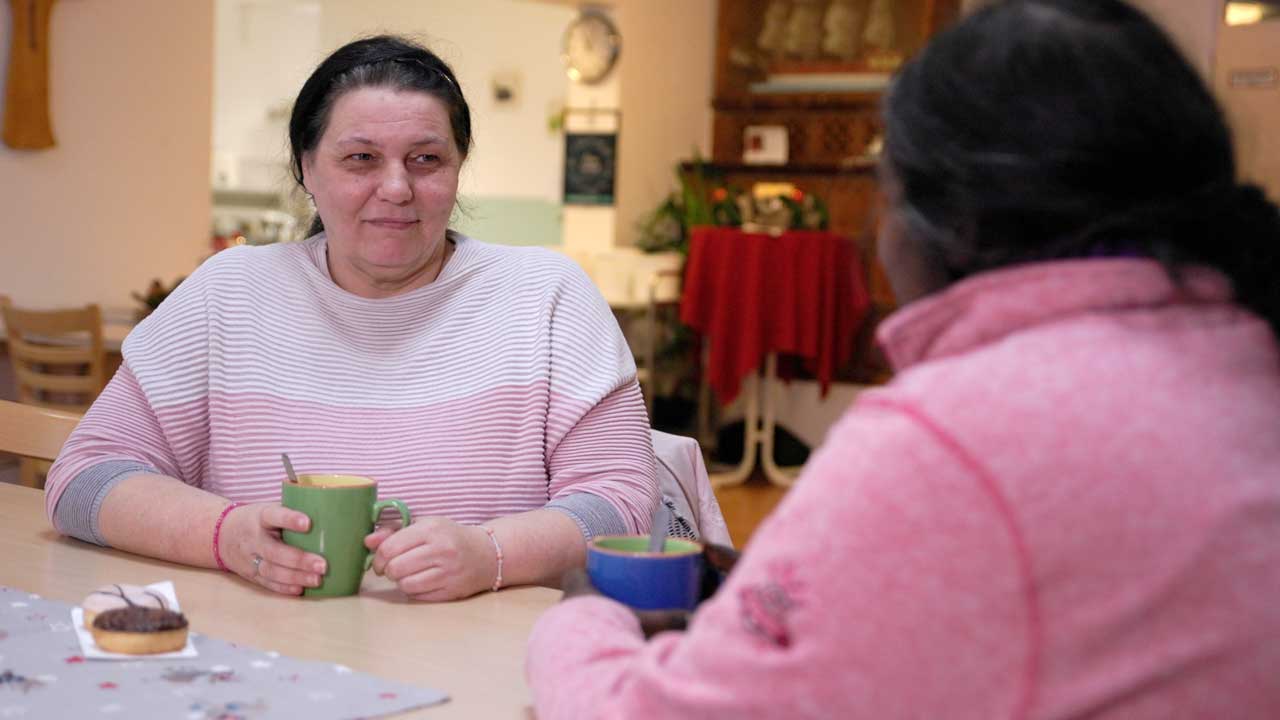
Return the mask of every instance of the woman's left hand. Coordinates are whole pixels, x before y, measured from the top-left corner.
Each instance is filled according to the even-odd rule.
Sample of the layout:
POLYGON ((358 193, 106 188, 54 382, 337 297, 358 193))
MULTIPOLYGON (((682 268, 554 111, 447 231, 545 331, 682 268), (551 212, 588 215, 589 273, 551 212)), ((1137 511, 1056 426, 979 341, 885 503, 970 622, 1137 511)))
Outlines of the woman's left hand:
POLYGON ((464 526, 446 518, 431 517, 417 520, 403 529, 379 529, 365 538, 365 545, 374 553, 373 570, 395 581, 400 590, 413 600, 436 602, 465 598, 490 588, 496 575, 497 561, 493 545, 484 529, 477 526, 464 526))

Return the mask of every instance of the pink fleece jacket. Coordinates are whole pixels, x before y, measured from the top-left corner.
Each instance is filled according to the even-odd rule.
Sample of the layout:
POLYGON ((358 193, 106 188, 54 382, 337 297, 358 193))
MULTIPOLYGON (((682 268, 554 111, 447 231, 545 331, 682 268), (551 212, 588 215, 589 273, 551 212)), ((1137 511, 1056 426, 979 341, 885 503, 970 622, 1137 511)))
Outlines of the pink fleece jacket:
POLYGON ((1267 324, 1230 302, 1229 282, 1212 271, 1191 272, 1180 290, 1154 262, 1137 259, 1099 259, 1029 265, 983 274, 905 308, 882 327, 881 340, 900 373, 889 386, 864 393, 829 435, 795 487, 757 532, 726 586, 698 611, 687 633, 664 633, 646 644, 630 611, 604 598, 578 598, 551 609, 532 631, 527 671, 540 719, 575 718, 1280 718, 1280 353, 1267 324))

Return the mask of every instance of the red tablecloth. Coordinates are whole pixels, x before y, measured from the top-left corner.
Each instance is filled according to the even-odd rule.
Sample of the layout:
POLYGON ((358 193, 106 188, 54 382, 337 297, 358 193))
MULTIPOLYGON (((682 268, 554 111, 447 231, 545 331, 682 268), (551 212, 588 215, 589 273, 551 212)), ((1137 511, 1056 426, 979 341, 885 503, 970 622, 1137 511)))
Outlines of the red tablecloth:
POLYGON ((692 230, 681 307, 681 320, 702 335, 708 349, 709 382, 721 403, 728 404, 739 394, 742 379, 759 368, 765 353, 798 356, 819 381, 824 395, 837 368, 851 359, 859 329, 871 307, 857 248, 851 240, 830 233, 814 231, 792 231, 777 237, 721 227, 699 227, 692 230))

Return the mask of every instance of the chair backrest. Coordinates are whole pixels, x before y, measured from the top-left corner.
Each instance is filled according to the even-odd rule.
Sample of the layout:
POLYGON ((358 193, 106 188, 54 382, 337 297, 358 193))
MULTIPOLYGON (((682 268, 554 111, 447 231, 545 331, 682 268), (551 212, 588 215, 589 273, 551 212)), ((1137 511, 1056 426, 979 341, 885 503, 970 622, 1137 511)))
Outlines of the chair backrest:
POLYGON ((96 304, 77 309, 45 311, 19 309, 6 301, 0 301, 0 308, 7 331, 9 356, 14 371, 19 401, 51 409, 82 413, 88 409, 105 384, 105 358, 101 312, 96 304))
POLYGON ((0 400, 0 452, 41 460, 51 461, 56 458, 66 440, 81 419, 80 415, 0 400))
POLYGON ((732 547, 730 535, 709 479, 698 443, 692 438, 651 430, 651 434, 657 463, 657 474, 663 499, 674 512, 669 535, 686 535, 684 525, 688 525, 694 536, 707 542, 732 547))

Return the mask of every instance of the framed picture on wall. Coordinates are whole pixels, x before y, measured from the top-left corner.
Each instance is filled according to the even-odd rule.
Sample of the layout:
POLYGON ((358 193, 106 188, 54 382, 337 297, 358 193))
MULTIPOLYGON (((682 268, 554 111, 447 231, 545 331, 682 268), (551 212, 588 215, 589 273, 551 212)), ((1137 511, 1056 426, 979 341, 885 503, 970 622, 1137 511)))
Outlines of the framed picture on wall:
POLYGON ((573 205, 613 205, 615 196, 617 134, 613 132, 568 132, 565 137, 564 202, 573 205))

